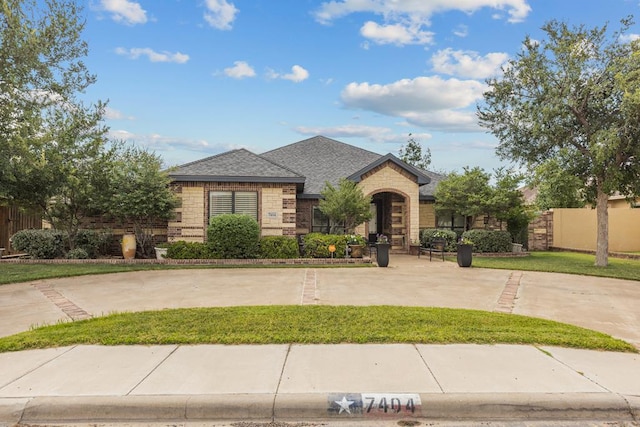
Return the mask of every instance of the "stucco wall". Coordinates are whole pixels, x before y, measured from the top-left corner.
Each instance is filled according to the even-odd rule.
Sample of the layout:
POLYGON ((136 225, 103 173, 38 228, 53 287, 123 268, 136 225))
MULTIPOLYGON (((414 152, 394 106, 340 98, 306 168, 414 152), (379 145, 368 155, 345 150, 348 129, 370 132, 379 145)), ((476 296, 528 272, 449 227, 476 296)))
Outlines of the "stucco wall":
MULTIPOLYGON (((588 209, 553 209, 553 246, 560 248, 591 250, 596 250, 597 227, 596 222, 596 210, 588 209)), ((609 221, 609 252, 623 252, 640 251, 640 209, 619 209, 608 209, 609 221)))

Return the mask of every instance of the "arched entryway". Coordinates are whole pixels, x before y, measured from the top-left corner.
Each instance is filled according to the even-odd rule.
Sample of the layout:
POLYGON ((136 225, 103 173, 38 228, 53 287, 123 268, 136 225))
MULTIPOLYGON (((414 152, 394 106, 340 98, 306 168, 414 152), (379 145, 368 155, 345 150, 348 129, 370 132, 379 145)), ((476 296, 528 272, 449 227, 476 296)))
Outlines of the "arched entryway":
POLYGON ((378 234, 385 234, 389 239, 391 243, 391 249, 398 251, 407 251, 409 246, 410 214, 409 198, 402 193, 389 190, 390 191, 381 191, 370 195, 371 201, 372 218, 367 224, 367 231, 370 241, 375 241, 378 234))

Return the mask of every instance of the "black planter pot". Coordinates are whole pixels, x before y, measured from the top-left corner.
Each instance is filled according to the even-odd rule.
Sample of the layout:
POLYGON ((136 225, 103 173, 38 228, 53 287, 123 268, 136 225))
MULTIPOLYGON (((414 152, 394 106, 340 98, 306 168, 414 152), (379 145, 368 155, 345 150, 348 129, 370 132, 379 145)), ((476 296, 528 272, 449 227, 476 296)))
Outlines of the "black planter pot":
POLYGON ((457 262, 460 267, 470 267, 472 263, 472 253, 473 245, 465 244, 459 244, 457 251, 457 262))
POLYGON ((389 255, 390 243, 376 243, 376 260, 379 267, 387 267, 389 263, 389 255))

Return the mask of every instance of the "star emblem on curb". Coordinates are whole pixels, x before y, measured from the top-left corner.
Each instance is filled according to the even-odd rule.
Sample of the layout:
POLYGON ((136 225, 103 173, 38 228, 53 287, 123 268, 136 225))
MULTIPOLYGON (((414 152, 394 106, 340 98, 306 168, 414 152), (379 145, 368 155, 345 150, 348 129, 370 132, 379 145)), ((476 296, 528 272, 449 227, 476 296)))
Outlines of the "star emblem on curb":
POLYGON ((339 414, 342 414, 344 410, 345 411, 349 414, 351 414, 350 408, 355 402, 350 400, 346 400, 346 396, 343 396, 342 400, 338 401, 333 401, 340 406, 340 409, 339 414))

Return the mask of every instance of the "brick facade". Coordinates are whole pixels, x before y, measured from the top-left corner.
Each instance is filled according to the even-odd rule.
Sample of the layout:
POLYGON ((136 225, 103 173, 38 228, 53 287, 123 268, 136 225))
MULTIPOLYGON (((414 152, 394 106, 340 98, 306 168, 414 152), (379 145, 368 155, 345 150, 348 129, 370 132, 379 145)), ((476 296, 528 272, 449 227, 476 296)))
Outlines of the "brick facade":
POLYGON ((181 204, 176 210, 175 220, 168 223, 168 241, 175 241, 182 240, 196 242, 205 242, 209 218, 209 191, 254 191, 258 193, 258 219, 263 235, 277 235, 296 236, 296 184, 261 183, 205 182, 180 182, 173 185, 174 190, 181 199, 181 204))
MULTIPOLYGON (((420 216, 419 199, 419 188, 416 177, 410 174, 391 161, 387 161, 363 175, 359 185, 367 197, 382 193, 392 193, 394 197, 391 201, 390 232, 394 249, 408 246, 410 241, 419 239, 420 216)), ((357 233, 365 235, 368 231, 365 223, 356 229, 357 233)), ((388 228, 389 224, 382 224, 382 228, 388 228)))

